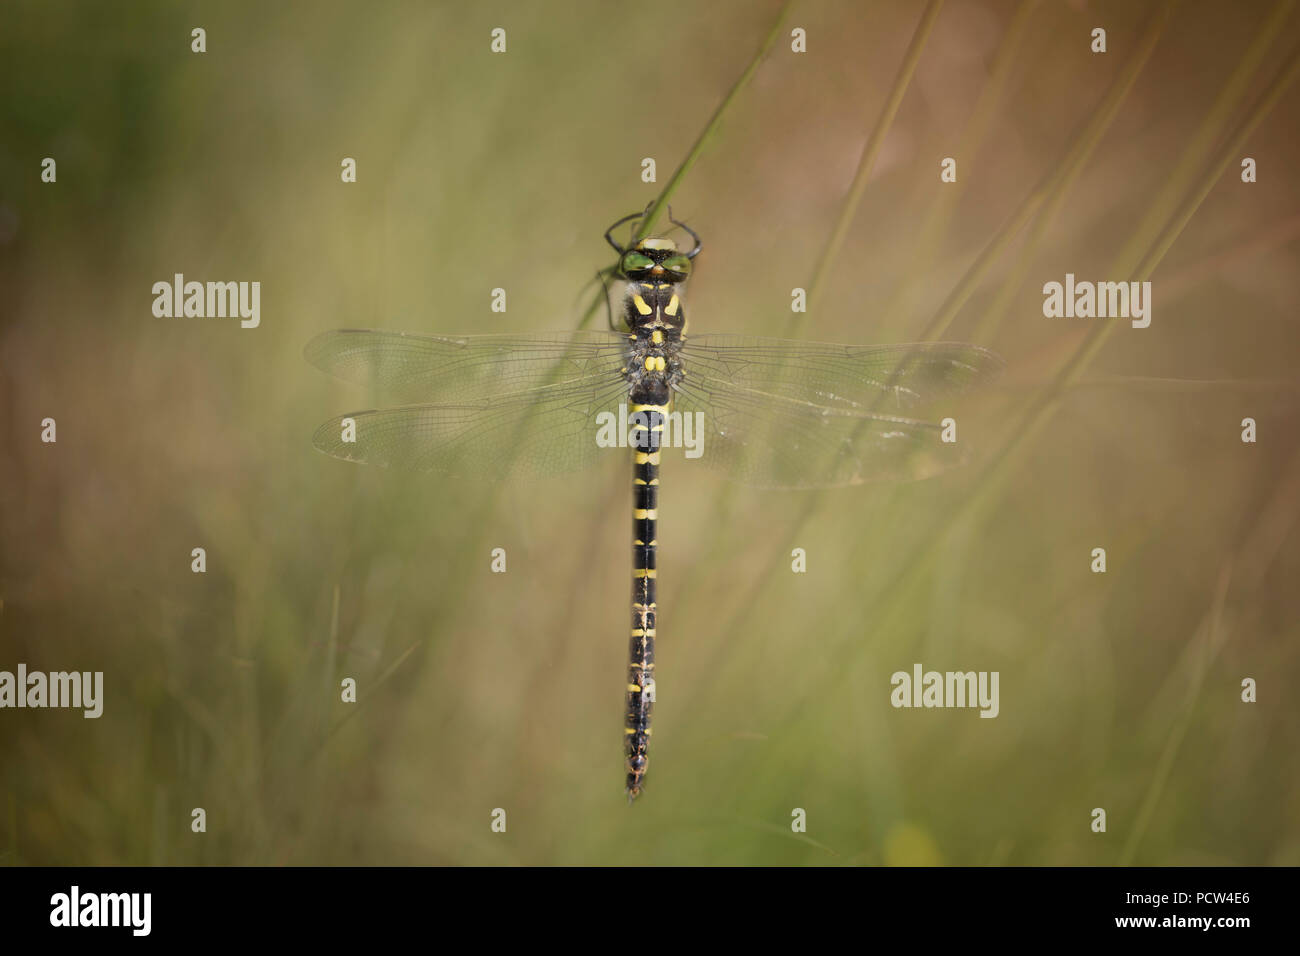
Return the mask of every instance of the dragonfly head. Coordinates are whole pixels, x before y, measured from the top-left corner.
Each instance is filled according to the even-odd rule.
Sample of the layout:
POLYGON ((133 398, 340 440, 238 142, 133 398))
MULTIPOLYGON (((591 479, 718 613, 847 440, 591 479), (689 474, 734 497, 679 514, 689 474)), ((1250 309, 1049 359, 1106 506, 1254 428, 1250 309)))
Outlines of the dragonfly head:
POLYGON ((618 274, 631 281, 675 284, 685 281, 691 273, 691 262, 702 249, 700 237, 687 225, 674 219, 669 205, 668 216, 670 222, 687 233, 694 241, 693 247, 686 251, 679 250, 675 241, 666 237, 645 237, 624 248, 612 236, 613 231, 623 224, 634 219, 642 219, 649 214, 653 206, 653 201, 643 213, 634 213, 615 222, 605 233, 605 239, 619 254, 618 274))
POLYGON ((639 241, 634 246, 623 253, 619 265, 619 270, 623 277, 632 281, 656 281, 674 284, 681 282, 689 277, 691 270, 691 261, 688 255, 680 252, 672 238, 650 237, 639 241))

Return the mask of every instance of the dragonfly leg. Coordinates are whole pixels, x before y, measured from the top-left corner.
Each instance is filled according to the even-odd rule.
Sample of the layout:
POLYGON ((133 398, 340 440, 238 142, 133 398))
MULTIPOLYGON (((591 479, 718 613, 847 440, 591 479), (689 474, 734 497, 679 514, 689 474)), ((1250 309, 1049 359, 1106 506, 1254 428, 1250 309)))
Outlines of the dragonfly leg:
POLYGON ((612 224, 606 231, 604 235, 607 242, 621 255, 628 250, 621 246, 613 239, 611 234, 616 228, 625 223, 641 217, 644 213, 638 212, 624 217, 612 224))

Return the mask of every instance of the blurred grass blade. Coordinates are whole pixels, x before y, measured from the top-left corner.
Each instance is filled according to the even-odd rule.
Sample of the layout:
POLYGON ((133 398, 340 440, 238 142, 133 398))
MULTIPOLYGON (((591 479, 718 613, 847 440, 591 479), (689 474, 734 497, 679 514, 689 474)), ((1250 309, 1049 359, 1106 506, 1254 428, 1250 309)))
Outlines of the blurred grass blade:
MULTIPOLYGON (((1196 706, 1206 677, 1231 633, 1248 631, 1263 607, 1257 592, 1300 518, 1300 456, 1299 452, 1292 456, 1267 503, 1260 510, 1250 533, 1246 535, 1222 568, 1212 604, 1194 634, 1205 634, 1203 641, 1193 641, 1169 676, 1167 685, 1189 679, 1189 688, 1179 716, 1170 730, 1133 827, 1122 851, 1120 865, 1131 865, 1163 793, 1183 739, 1196 713, 1196 706), (1229 624, 1225 623, 1225 611, 1230 585, 1235 585, 1236 607, 1244 612, 1229 624)), ((1151 718, 1159 721, 1166 710, 1153 704, 1151 718)))
MULTIPOLYGON (((1112 321, 1095 323, 1078 349, 1061 370, 1046 400, 1029 412, 1021 426, 1014 429, 1002 448, 989 463, 973 493, 958 506, 955 520, 969 519, 978 522, 1010 474, 1014 473, 1024 452, 1059 408, 1064 394, 1096 355, 1109 336, 1122 323, 1112 321)), ((1140 263, 1131 262, 1136 253, 1127 246, 1105 274, 1112 275, 1132 275, 1135 281, 1144 281, 1149 277, 1210 191, 1237 156, 1244 143, 1300 72, 1300 50, 1294 50, 1273 81, 1223 149, 1217 161, 1158 240, 1154 242, 1140 263)), ((942 537, 931 541, 925 553, 933 555, 942 537)))
MULTIPOLYGON (((1021 46, 1030 17, 1040 0, 1022 0, 1007 27, 992 62, 988 80, 952 153, 956 157, 964 157, 967 170, 980 151, 994 115, 1002 105, 1012 67, 1021 61, 1021 46)), ((910 245, 906 273, 881 311, 883 316, 890 317, 909 305, 913 287, 919 283, 923 273, 937 251, 942 234, 946 231, 961 193, 958 189, 942 188, 935 190, 924 219, 910 245)))
MULTIPOLYGON (((703 153, 712 136, 720 127, 723 119, 748 84, 774 43, 789 12, 793 0, 787 0, 779 12, 765 40, 735 83, 716 109, 690 149, 653 203, 647 208, 634 233, 634 239, 639 240, 648 235, 689 172, 703 153)), ((602 298, 598 297, 584 312, 578 324, 579 329, 587 328, 600 307, 602 298)), ((612 276, 616 273, 615 267, 604 267, 597 275, 612 276)))
MULTIPOLYGON (((1175 1, 1167 0, 1152 17, 1136 49, 1127 59, 1123 70, 1061 160, 1028 197, 995 239, 987 246, 950 294, 927 326, 921 337, 924 342, 940 339, 993 265, 1025 224, 1037 214, 1038 219, 1030 239, 1020 254, 1020 263, 1030 262, 1032 246, 1036 245, 1069 189, 1118 113, 1151 54, 1166 25, 1175 1)), ((983 323, 974 334, 975 341, 983 341, 995 328, 994 323, 983 323)))
MULTIPOLYGON (((1185 192, 1214 139, 1221 134, 1225 119, 1235 111, 1251 77, 1255 74, 1281 23, 1294 7, 1294 0, 1279 0, 1216 98, 1191 141, 1181 152, 1177 164, 1165 179, 1147 214, 1147 221, 1158 224, 1165 221, 1173 210, 1179 195, 1185 192)), ((1034 261, 1034 254, 1060 206, 1069 182, 1063 182, 1053 192, 1020 253, 1017 264, 978 323, 974 335, 977 340, 984 340, 994 335, 1034 261)), ((1140 229, 1129 241, 1130 246, 1142 247, 1151 241, 1140 229)), ((1071 182, 1078 173, 1076 168, 1067 178, 1071 182)), ((1088 146, 1090 152, 1095 141, 1088 146)))
POLYGON ((633 236, 638 240, 647 236, 688 173, 702 154, 709 140, 720 127, 724 117, 749 83, 758 67, 773 45, 789 12, 793 0, 786 0, 763 43, 734 85, 719 105, 693 145, 641 220, 633 236))
POLYGON ((1217 655, 1225 640, 1224 605, 1231 578, 1231 560, 1221 569, 1213 601, 1206 617, 1194 632, 1193 643, 1202 647, 1199 659, 1193 663, 1192 685, 1187 700, 1181 704, 1181 712, 1175 720, 1155 767, 1152 779, 1124 846, 1119 863, 1122 867, 1131 865, 1139 844, 1148 827, 1158 804, 1184 738, 1196 713, 1196 708, 1208 666, 1217 655))
MULTIPOLYGON (((1130 241, 1116 258, 1107 275, 1132 275, 1139 282, 1149 278, 1210 192, 1237 158, 1246 141, 1300 72, 1300 48, 1295 48, 1290 54, 1273 81, 1227 143, 1217 161, 1136 267, 1130 266, 1130 260, 1138 254, 1136 244, 1130 241)), ((1108 322, 1092 325, 1089 336, 1075 357, 1062 372, 1060 384, 1072 383, 1120 323, 1108 322)))
POLYGON ((944 0, 930 0, 919 22, 897 73, 888 98, 864 147, 855 176, 841 209, 840 215, 825 245, 817 263, 809 287, 806 312, 794 314, 789 325, 789 335, 796 338, 822 296, 828 275, 837 258, 864 193, 880 149, 901 104, 944 0))

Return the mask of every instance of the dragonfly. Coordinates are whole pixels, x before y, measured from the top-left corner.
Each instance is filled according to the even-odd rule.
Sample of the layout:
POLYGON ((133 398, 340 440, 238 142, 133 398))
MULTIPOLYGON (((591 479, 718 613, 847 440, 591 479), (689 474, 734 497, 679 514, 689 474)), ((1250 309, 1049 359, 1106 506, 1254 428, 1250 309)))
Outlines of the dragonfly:
POLYGON ((666 234, 619 242, 613 232, 645 213, 623 216, 604 233, 619 258, 612 272, 623 284, 622 304, 607 330, 441 335, 358 329, 327 330, 307 343, 304 355, 313 365, 345 381, 377 387, 402 404, 341 415, 322 425, 313 435, 316 449, 340 459, 451 477, 532 480, 571 473, 594 464, 621 446, 633 463, 632 610, 624 728, 625 788, 629 803, 644 790, 656 689, 658 511, 661 457, 664 447, 686 447, 684 460, 756 487, 809 489, 928 477, 960 463, 964 455, 932 418, 913 417, 919 409, 991 380, 1004 364, 995 353, 972 344, 945 342, 890 345, 846 345, 731 334, 688 335, 684 290, 703 245, 698 234, 671 216, 669 221, 691 238, 687 249, 666 234))

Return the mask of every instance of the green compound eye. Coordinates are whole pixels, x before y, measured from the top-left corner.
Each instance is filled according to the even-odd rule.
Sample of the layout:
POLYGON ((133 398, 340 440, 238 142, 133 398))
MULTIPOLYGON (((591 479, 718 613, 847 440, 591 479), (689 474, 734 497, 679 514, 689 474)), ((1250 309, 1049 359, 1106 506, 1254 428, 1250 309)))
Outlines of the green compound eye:
POLYGON ((625 274, 630 274, 636 272, 647 271, 653 268, 654 264, 650 258, 638 252, 628 252, 624 256, 620 265, 621 271, 625 274))
POLYGON ((682 275, 689 275, 691 270, 691 262, 684 254, 671 257, 664 261, 663 268, 667 271, 682 275))

